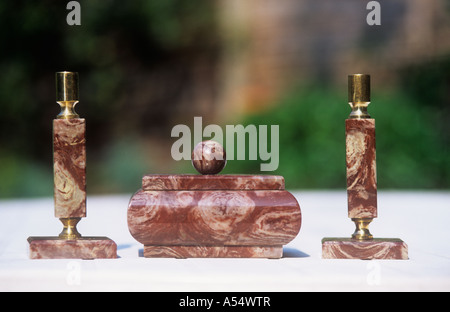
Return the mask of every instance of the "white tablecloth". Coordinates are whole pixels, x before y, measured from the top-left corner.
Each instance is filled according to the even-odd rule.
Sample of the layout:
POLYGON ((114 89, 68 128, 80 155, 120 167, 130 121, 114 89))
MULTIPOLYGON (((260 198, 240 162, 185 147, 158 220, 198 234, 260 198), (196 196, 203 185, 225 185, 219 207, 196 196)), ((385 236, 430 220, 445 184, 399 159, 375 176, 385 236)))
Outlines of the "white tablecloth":
POLYGON ((62 228, 60 221, 53 216, 53 199, 21 199, 0 201, 0 291, 195 291, 251 291, 255 292, 326 291, 450 291, 450 192, 413 192, 379 191, 378 202, 378 217, 372 222, 370 229, 374 237, 390 237, 403 239, 409 246, 409 260, 321 260, 321 238, 350 236, 354 229, 354 224, 347 216, 346 191, 297 191, 293 192, 300 204, 302 212, 302 227, 297 238, 284 247, 283 259, 151 259, 142 257, 142 246, 129 234, 126 215, 130 195, 88 197, 87 216, 80 221, 78 229, 83 236, 106 236, 114 240, 118 247, 118 259, 75 260, 28 260, 28 249, 27 236, 57 236, 62 228))

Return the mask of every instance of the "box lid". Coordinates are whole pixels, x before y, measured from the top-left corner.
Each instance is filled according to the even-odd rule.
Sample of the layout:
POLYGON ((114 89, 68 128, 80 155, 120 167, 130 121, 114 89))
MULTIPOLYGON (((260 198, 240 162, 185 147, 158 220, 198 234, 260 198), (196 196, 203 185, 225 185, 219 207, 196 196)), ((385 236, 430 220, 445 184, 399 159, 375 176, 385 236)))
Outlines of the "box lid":
POLYGON ((182 190, 284 190, 285 188, 284 178, 282 176, 270 175, 196 175, 192 174, 176 175, 150 174, 152 175, 144 175, 142 182, 142 190, 147 191, 182 190))

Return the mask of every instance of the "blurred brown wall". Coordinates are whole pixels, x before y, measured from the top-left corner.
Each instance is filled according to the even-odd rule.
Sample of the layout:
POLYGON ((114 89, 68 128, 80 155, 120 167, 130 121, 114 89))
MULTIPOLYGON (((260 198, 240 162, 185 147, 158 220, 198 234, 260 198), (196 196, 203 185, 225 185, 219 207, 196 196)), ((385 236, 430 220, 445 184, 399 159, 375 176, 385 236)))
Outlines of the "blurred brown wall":
POLYGON ((368 26, 366 22, 366 16, 370 11, 365 8, 369 1, 351 0, 246 0, 218 0, 218 10, 223 32, 224 53, 221 65, 220 92, 217 101, 217 114, 226 118, 261 109, 272 103, 288 89, 305 80, 320 84, 332 84, 346 89, 346 75, 359 72, 372 74, 374 88, 390 86, 397 81, 397 70, 410 64, 426 61, 450 53, 450 6, 446 0, 411 0, 379 1, 381 8, 381 25, 368 26))

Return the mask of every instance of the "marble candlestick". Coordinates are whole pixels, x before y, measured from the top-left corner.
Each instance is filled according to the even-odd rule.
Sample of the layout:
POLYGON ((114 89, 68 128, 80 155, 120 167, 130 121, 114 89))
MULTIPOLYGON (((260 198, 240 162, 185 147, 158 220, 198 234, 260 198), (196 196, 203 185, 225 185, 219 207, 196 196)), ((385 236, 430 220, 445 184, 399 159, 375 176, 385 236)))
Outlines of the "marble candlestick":
POLYGON ((73 109, 78 100, 78 73, 66 72, 56 73, 57 89, 57 101, 61 106, 61 112, 53 122, 53 153, 54 175, 54 211, 55 217, 59 218, 63 224, 63 230, 58 237, 28 237, 30 259, 56 259, 77 258, 84 259, 107 258, 116 258, 117 247, 113 241, 106 237, 83 237, 77 230, 76 225, 86 214, 86 150, 85 141, 86 126, 85 119, 80 118, 73 109))
POLYGON ((375 119, 346 119, 346 156, 347 178, 348 212, 348 217, 354 219, 361 219, 363 218, 372 219, 377 217, 377 189, 376 166, 375 133, 375 119))
POLYGON ((54 176, 54 189, 55 217, 60 218, 81 218, 86 217, 86 159, 85 136, 85 119, 77 118, 69 119, 55 119, 53 122, 53 144, 54 176))
POLYGON ((378 214, 377 201, 376 150, 375 137, 375 120, 367 113, 367 107, 370 102, 370 75, 349 75, 349 103, 352 109, 350 116, 346 121, 346 155, 347 179, 348 216, 356 225, 355 231, 350 238, 323 238, 322 243, 322 257, 326 259, 408 259, 408 247, 403 241, 397 238, 374 238, 369 229, 369 225, 378 214))

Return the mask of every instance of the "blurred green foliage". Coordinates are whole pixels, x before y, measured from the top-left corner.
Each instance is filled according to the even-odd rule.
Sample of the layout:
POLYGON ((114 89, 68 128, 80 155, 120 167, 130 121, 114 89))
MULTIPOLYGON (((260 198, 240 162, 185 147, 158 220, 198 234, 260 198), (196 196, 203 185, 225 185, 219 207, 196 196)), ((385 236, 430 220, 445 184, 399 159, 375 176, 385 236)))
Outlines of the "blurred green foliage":
POLYGON ((89 192, 129 192, 136 189, 141 177, 152 165, 151 160, 141 157, 142 151, 138 148, 148 135, 155 133, 171 133, 164 128, 169 126, 170 117, 186 91, 191 87, 193 71, 191 64, 213 63, 217 48, 214 3, 208 0, 121 1, 113 0, 80 0, 81 12, 81 26, 68 26, 66 21, 68 1, 48 0, 33 1, 17 0, 0 2, 0 135, 0 197, 51 196, 53 191, 51 121, 60 111, 55 101, 54 72, 65 70, 80 72, 80 102, 75 109, 80 115, 88 120, 87 133, 88 166, 87 170, 88 188, 89 192))
MULTIPOLYGON (((241 121, 243 125, 265 125, 276 124, 280 125, 280 164, 276 171, 264 174, 278 174, 285 177, 287 188, 320 188, 346 188, 345 141, 345 120, 351 111, 347 103, 347 91, 330 88, 322 89, 314 85, 301 87, 285 96, 274 108, 261 114, 248 116, 241 121)), ((448 136, 442 135, 442 126, 448 127, 448 119, 431 105, 424 105, 420 98, 397 89, 389 91, 377 90, 372 95, 372 102, 369 106, 369 112, 376 121, 377 175, 379 188, 424 189, 448 189, 450 185, 450 169, 448 136)), ((259 167, 261 160, 251 161, 235 161, 228 161, 225 173, 261 173, 259 167)), ((437 107, 443 106, 445 102, 441 102, 437 107)))
MULTIPOLYGON (((222 47, 214 0, 169 0, 153 1, 81 0, 81 26, 68 26, 66 22, 66 2, 54 0, 27 1, 17 0, 0 2, 0 142, 0 198, 36 196, 51 196, 53 191, 51 121, 58 112, 54 91, 54 72, 64 70, 80 71, 80 103, 75 110, 88 120, 87 138, 87 176, 89 193, 133 192, 138 189, 142 174, 160 171, 144 144, 150 135, 157 134, 169 141, 174 112, 192 119, 178 103, 189 103, 189 92, 200 85, 211 93, 217 92, 214 79, 222 47)), ((450 143, 450 57, 441 57, 422 64, 415 63, 399 72, 399 86, 388 90, 374 90, 369 111, 376 120, 378 180, 379 188, 449 189, 450 185, 449 147, 450 143)), ((278 170, 274 172, 260 172, 260 161, 229 161, 223 173, 279 174, 285 176, 287 188, 345 188, 345 121, 350 110, 346 103, 346 89, 330 86, 317 88, 324 83, 301 82, 295 90, 286 94, 271 110, 232 121, 233 124, 280 125, 280 157, 278 170)), ((174 171, 184 172, 182 164, 174 163, 174 171)), ((195 172, 187 161, 187 172, 195 172)))

